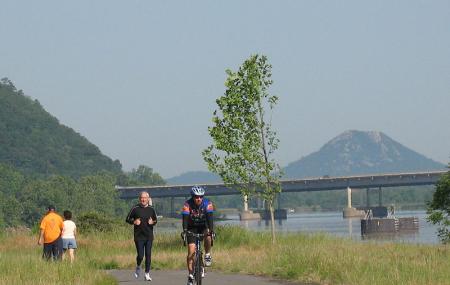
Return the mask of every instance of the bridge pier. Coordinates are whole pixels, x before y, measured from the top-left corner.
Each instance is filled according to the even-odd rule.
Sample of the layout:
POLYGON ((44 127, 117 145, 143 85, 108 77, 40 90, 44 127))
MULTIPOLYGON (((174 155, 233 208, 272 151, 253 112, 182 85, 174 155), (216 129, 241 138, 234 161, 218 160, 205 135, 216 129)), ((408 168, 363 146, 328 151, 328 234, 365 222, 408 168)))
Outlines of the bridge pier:
POLYGON ((370 207, 370 201, 369 188, 366 188, 366 207, 370 207))
POLYGON ((378 206, 382 206, 382 190, 381 185, 378 190, 378 206))
POLYGON ((248 195, 244 195, 243 198, 243 211, 239 214, 240 220, 251 220, 260 219, 261 217, 259 213, 253 213, 253 211, 249 210, 248 205, 248 195))
POLYGON ((347 187, 347 206, 343 211, 343 218, 359 217, 363 216, 365 212, 360 210, 355 209, 357 208, 352 207, 352 189, 349 187, 347 187))
POLYGON ((175 217, 174 201, 174 199, 176 198, 172 197, 170 199, 170 215, 171 217, 175 217))

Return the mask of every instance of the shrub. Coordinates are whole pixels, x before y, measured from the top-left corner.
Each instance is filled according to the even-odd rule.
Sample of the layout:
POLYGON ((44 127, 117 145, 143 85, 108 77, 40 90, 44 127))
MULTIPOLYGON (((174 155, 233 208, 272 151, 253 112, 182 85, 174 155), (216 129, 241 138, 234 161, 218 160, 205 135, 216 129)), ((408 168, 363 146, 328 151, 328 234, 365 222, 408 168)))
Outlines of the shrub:
POLYGON ((88 232, 110 232, 118 225, 117 221, 111 218, 96 212, 87 212, 89 213, 84 213, 78 216, 77 222, 77 226, 79 230, 85 233, 88 232))

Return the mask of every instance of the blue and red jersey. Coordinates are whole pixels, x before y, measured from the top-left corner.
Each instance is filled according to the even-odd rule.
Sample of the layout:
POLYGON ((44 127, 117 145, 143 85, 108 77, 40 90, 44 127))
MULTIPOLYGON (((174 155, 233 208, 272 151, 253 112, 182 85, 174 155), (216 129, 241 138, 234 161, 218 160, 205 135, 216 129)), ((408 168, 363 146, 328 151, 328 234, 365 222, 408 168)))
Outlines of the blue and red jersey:
POLYGON ((202 202, 199 206, 195 205, 195 201, 191 198, 184 203, 182 210, 183 220, 187 220, 187 226, 190 227, 212 227, 212 221, 210 221, 212 218, 212 214, 214 211, 214 207, 211 201, 205 198, 203 198, 202 202), (211 226, 210 225, 211 222, 211 226))

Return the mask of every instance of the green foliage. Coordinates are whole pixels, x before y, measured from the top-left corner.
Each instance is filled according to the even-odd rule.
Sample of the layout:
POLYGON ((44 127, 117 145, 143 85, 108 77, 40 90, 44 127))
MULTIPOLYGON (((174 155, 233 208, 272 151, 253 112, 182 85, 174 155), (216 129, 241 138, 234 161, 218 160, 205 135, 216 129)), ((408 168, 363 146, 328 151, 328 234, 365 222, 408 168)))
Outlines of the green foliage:
POLYGON ((220 176, 226 184, 242 185, 241 192, 246 195, 255 193, 256 188, 261 188, 265 190, 263 195, 266 200, 272 201, 275 194, 280 191, 278 180, 280 176, 279 166, 275 163, 271 156, 277 148, 278 144, 275 134, 271 129, 271 123, 265 119, 267 107, 271 109, 275 106, 278 98, 269 94, 268 89, 272 83, 271 76, 271 67, 265 56, 254 55, 244 62, 237 73, 227 70, 228 77, 225 84, 227 88, 225 95, 216 100, 219 110, 214 111, 213 120, 213 126, 208 129, 214 143, 202 152, 209 169, 220 176))
POLYGON ((153 169, 147 166, 143 165, 139 165, 138 169, 134 169, 130 172, 119 176, 118 179, 117 184, 123 186, 130 186, 128 185, 137 186, 160 185, 165 185, 166 183, 164 179, 157 173, 153 171, 153 169))
POLYGON ((164 185, 164 181, 158 173, 153 172, 152 168, 142 165, 128 174, 122 172, 119 160, 114 161, 102 154, 98 148, 73 130, 60 124, 58 120, 45 111, 37 100, 33 100, 17 89, 9 79, 3 78, 0 83, 0 228, 22 225, 32 227, 38 223, 46 211, 46 207, 51 204, 56 206, 59 213, 67 209, 72 211, 75 217, 93 211, 108 217, 116 217, 125 215, 129 209, 128 203, 120 199, 114 185, 119 181, 125 181, 122 185, 164 185))
POLYGON ((59 176, 55 176, 45 179, 20 179, 21 173, 12 170, 8 167, 4 168, 0 168, 0 200, 0 227, 24 225, 31 227, 39 223, 46 211, 46 207, 51 204, 56 206, 58 212, 62 213, 66 209, 71 210, 74 214, 75 218, 83 213, 95 211, 100 214, 110 217, 116 217, 125 215, 128 210, 128 206, 126 202, 118 198, 118 193, 114 187, 115 176, 107 174, 83 177, 77 181, 69 177, 59 176), (6 183, 1 183, 7 180, 11 181, 11 187, 6 183), (10 179, 12 176, 19 179, 10 179), (14 185, 20 186, 15 189, 14 185))
POLYGON ((439 181, 436 186, 436 190, 433 196, 433 199, 429 205, 428 214, 428 220, 434 224, 439 225, 438 231, 438 235, 440 239, 443 243, 450 243, 450 171, 441 177, 439 181))
POLYGON ((272 228, 273 240, 275 240, 273 213, 273 202, 276 194, 282 191, 279 182, 281 175, 280 166, 271 158, 278 145, 278 140, 271 128, 271 122, 266 119, 266 110, 274 108, 278 98, 269 94, 268 89, 272 83, 271 74, 271 67, 265 56, 254 55, 245 61, 236 73, 227 69, 226 91, 225 95, 216 100, 219 110, 214 111, 213 118, 213 126, 208 128, 209 133, 213 140, 213 144, 203 151, 203 156, 208 165, 209 170, 219 175, 225 183, 238 188, 244 196, 255 195, 257 189, 262 189, 261 195, 268 203, 272 218, 272 228))
POLYGON ((117 225, 118 225, 117 221, 103 214, 97 212, 91 211, 93 212, 88 212, 80 215, 77 219, 77 226, 80 232, 86 233, 91 232, 112 232, 117 225))
POLYGON ((45 111, 38 101, 25 96, 23 92, 17 89, 9 79, 3 78, 0 82, 0 139, 1 143, 0 154, 0 162, 13 166, 25 175, 42 178, 54 175, 63 175, 77 178, 87 175, 98 173, 102 171, 107 171, 117 174, 121 173, 121 165, 118 160, 114 161, 102 154, 98 148, 72 129, 60 124, 58 120, 45 111))

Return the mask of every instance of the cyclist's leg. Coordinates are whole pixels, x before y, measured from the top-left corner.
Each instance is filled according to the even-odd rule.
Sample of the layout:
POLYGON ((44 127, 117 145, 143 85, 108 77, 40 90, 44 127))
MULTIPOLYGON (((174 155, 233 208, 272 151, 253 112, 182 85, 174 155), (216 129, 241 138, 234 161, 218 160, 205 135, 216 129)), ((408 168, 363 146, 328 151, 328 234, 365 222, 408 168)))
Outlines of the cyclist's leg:
POLYGON ((195 255, 196 246, 194 242, 192 243, 188 243, 188 247, 187 262, 187 267, 189 274, 193 274, 194 269, 193 267, 193 263, 195 255))
POLYGON ((204 238, 204 244, 205 252, 206 254, 210 254, 211 250, 212 245, 211 247, 212 242, 211 241, 212 239, 210 235, 208 235, 209 231, 207 228, 206 228, 203 233, 204 233, 205 237, 204 238))

